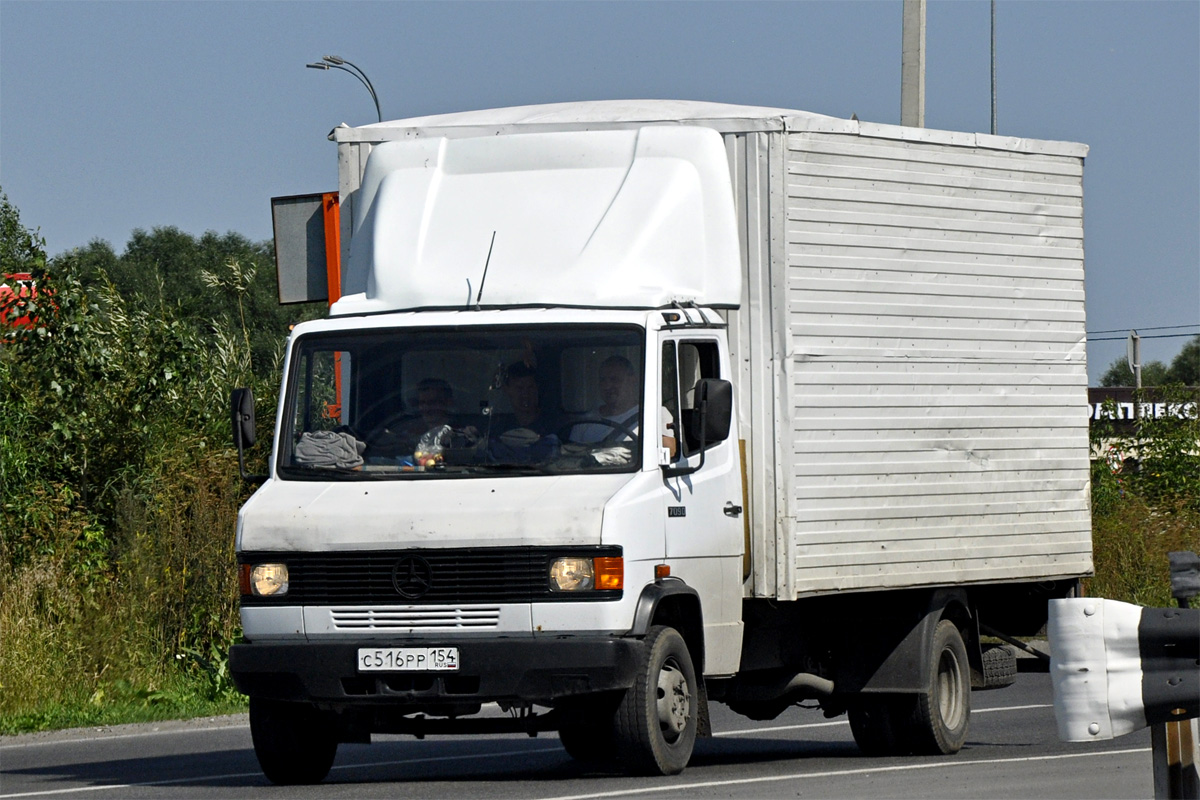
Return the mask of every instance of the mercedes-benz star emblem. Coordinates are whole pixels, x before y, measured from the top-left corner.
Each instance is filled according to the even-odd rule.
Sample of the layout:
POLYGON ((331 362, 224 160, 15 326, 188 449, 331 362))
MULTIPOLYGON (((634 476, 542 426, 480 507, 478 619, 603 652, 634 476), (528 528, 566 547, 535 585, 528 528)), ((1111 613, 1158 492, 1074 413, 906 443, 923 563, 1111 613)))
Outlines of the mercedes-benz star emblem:
POLYGON ((431 587, 431 581, 432 573, 430 565, 425 559, 419 556, 404 556, 397 561, 392 572, 392 578, 393 586, 399 594, 408 599, 416 599, 426 594, 431 587))

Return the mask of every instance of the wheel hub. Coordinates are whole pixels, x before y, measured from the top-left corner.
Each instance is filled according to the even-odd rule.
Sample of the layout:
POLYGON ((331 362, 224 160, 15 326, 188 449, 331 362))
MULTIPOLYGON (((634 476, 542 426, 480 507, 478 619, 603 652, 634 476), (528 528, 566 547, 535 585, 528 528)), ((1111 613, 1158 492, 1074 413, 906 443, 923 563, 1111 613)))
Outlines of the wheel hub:
POLYGON ((937 678, 938 684, 938 702, 940 714, 947 727, 956 728, 961 724, 965 713, 962 697, 964 690, 964 677, 960 664, 952 651, 946 650, 941 656, 937 678))
POLYGON ((686 679, 682 671, 672 661, 664 664, 659 674, 657 692, 657 714, 663 731, 669 739, 678 736, 686 729, 690 712, 690 694, 686 679))

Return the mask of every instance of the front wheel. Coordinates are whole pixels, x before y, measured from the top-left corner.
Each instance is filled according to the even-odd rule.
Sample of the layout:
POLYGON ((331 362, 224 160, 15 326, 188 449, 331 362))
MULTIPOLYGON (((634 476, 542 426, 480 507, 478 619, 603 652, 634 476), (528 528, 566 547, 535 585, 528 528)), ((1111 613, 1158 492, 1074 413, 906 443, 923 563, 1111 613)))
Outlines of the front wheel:
POLYGON ((284 702, 251 697, 249 704, 250 726, 255 753, 264 774, 273 783, 280 785, 318 784, 327 776, 335 757, 338 745, 332 721, 314 707, 307 704, 284 702))
POLYGON ((561 744, 570 756, 576 760, 589 765, 609 765, 614 761, 616 753, 613 723, 615 699, 608 695, 595 697, 587 697, 563 702, 557 710, 560 718, 559 733, 561 744))
POLYGON ((682 637, 674 628, 655 625, 647 632, 639 658, 634 685, 626 691, 615 716, 616 751, 620 762, 627 771, 639 774, 677 774, 685 768, 693 751, 697 730, 699 700, 698 683, 689 651, 682 637))

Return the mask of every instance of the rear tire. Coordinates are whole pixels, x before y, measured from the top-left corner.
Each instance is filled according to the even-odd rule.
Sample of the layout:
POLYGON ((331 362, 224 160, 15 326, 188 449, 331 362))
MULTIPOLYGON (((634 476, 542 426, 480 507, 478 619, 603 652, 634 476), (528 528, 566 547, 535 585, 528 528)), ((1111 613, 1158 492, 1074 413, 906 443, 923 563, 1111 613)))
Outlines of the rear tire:
POLYGON ((338 745, 333 722, 329 714, 323 713, 310 704, 284 702, 251 697, 249 704, 250 727, 256 756, 264 774, 273 783, 279 785, 318 784, 326 777, 334 761, 338 745))
POLYGON ((943 619, 936 626, 931 644, 926 692, 915 696, 915 708, 905 727, 904 736, 911 751, 916 754, 947 755, 959 752, 965 743, 969 726, 970 706, 970 669, 965 645, 961 633, 951 620, 943 619))
POLYGON ((690 653, 681 635, 673 628, 655 625, 647 633, 639 656, 634 685, 625 692, 615 715, 616 753, 622 768, 631 773, 671 775, 682 771, 690 759, 698 730, 699 689, 690 653))
POLYGON ((865 700, 848 710, 849 722, 854 739, 860 750, 865 755, 875 757, 903 754, 904 748, 898 733, 897 717, 902 717, 908 715, 902 705, 911 702, 911 698, 898 697, 877 697, 865 700))

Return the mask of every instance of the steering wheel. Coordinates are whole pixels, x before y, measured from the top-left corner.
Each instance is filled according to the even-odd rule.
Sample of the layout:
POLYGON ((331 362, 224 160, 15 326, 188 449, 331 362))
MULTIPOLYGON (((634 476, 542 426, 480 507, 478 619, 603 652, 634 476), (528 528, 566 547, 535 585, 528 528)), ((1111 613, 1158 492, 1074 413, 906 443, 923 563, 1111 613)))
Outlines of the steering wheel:
POLYGON ((381 433, 391 424, 416 418, 420 415, 404 411, 403 390, 393 390, 384 394, 358 413, 357 418, 357 424, 361 425, 363 420, 370 421, 372 416, 382 410, 386 410, 384 418, 373 424, 366 434, 368 439, 381 433))
POLYGON ((558 432, 560 440, 567 443, 584 444, 592 446, 624 444, 623 441, 610 442, 611 434, 603 440, 594 442, 575 442, 569 438, 570 432, 577 426, 591 424, 597 424, 602 425, 624 434, 629 440, 630 446, 636 446, 640 439, 639 434, 627 425, 621 422, 596 416, 576 419, 563 425, 558 432))

